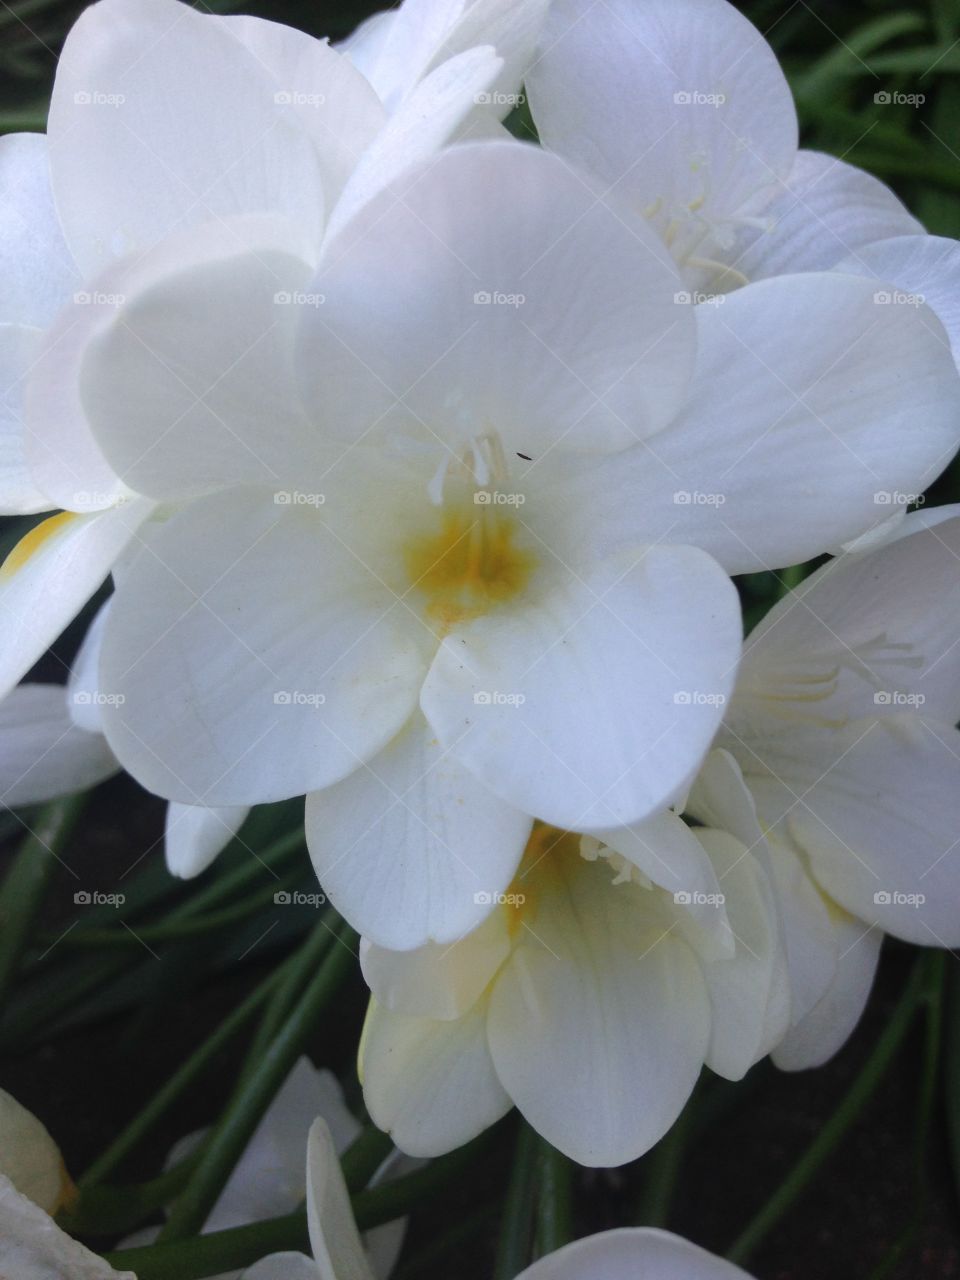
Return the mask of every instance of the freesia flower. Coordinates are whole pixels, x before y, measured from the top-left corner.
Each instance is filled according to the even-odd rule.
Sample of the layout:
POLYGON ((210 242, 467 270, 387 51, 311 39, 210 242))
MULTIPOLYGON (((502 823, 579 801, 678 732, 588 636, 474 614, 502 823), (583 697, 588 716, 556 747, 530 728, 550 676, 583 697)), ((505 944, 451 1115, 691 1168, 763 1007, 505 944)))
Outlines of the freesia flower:
MULTIPOLYGON (((662 1280, 750 1280, 744 1271, 672 1233, 650 1228, 610 1230, 574 1242, 540 1259, 521 1273, 516 1280, 631 1280, 643 1274, 662 1280)), ((296 1253, 273 1254, 244 1271, 242 1280, 372 1280, 374 1275, 359 1236, 332 1140, 322 1121, 313 1124, 308 1141, 308 1218, 312 1258, 296 1253)))
POLYGON ((732 828, 752 847, 766 835, 789 959, 793 1028, 773 1058, 787 1068, 817 1065, 843 1044, 859 1017, 870 989, 883 932, 920 945, 952 947, 959 943, 960 861, 958 838, 960 779, 960 663, 955 606, 960 575, 960 507, 907 514, 891 540, 870 550, 848 552, 829 562, 776 605, 746 641, 736 690, 718 740, 728 763, 713 759, 691 795, 691 811, 706 821, 713 817, 712 796, 723 792, 729 815, 736 760, 749 793, 732 828))
POLYGON ((124 302, 84 351, 78 381, 97 445, 123 482, 174 513, 151 530, 121 576, 104 637, 100 687, 120 697, 103 709, 106 735, 122 763, 150 789, 184 804, 235 807, 308 792, 309 842, 322 883, 344 914, 377 942, 402 947, 457 937, 486 914, 475 893, 509 884, 530 830, 530 813, 565 829, 630 824, 667 803, 689 783, 716 728, 739 650, 739 607, 725 573, 798 561, 860 533, 876 519, 876 486, 915 486, 955 448, 957 375, 928 314, 875 306, 869 281, 829 273, 739 290, 721 316, 675 303, 677 277, 648 230, 627 226, 555 158, 513 142, 452 147, 372 200, 331 242, 315 274, 297 235, 275 222, 234 220, 239 244, 202 229, 168 241, 114 283, 124 302))
POLYGON ((82 353, 117 313, 119 280, 145 282, 146 260, 171 238, 204 227, 210 241, 229 253, 238 243, 231 219, 273 216, 298 229, 304 253, 313 261, 336 216, 343 221, 408 164, 430 154, 468 126, 468 117, 496 114, 492 106, 477 106, 477 97, 520 74, 536 36, 544 0, 523 0, 506 19, 501 1, 479 0, 453 29, 438 29, 422 14, 404 12, 398 24, 421 57, 387 107, 349 57, 294 29, 256 18, 209 15, 174 0, 104 0, 86 9, 69 34, 60 58, 46 136, 22 133, 0 139, 0 266, 5 288, 0 313, 0 384, 2 388, 0 494, 3 510, 22 514, 64 508, 28 534, 4 564, 0 596, 8 626, 0 655, 0 693, 15 685, 103 581, 155 510, 109 466, 89 428, 78 380, 82 353), (483 37, 509 42, 502 57, 483 37), (31 402, 24 406, 26 375, 33 371, 31 402))
MULTIPOLYGON (((306 1057, 300 1058, 278 1091, 240 1157, 203 1226, 201 1234, 225 1230, 292 1213, 303 1203, 307 1190, 305 1157, 308 1131, 316 1119, 330 1139, 333 1160, 343 1153, 360 1133, 362 1127, 346 1106, 339 1083, 331 1072, 316 1069, 306 1057)), ((407 1221, 400 1220, 382 1225, 365 1234, 364 1246, 378 1280, 386 1279, 402 1247, 407 1221)), ((373 1184, 409 1172, 420 1163, 393 1151, 376 1172, 373 1184)), ((182 1138, 170 1151, 165 1167, 172 1167, 190 1155, 207 1131, 202 1130, 182 1138)), ((125 1249, 153 1242, 158 1228, 149 1227, 125 1239, 119 1247, 125 1249)), ((214 1280, 235 1280, 239 1271, 219 1274, 214 1280)))
POLYGON ((113 1277, 122 1280, 137 1280, 130 1272, 119 1273, 60 1229, 52 1216, 72 1202, 77 1192, 67 1173, 60 1150, 40 1120, 4 1091, 0 1091, 0 1275, 26 1280, 103 1280, 113 1277))
POLYGON ((403 1151, 433 1156, 466 1142, 516 1104, 528 1122, 554 1146, 584 1165, 612 1166, 635 1159, 669 1129, 687 1100, 705 1062, 725 1077, 738 1079, 783 1036, 787 1020, 785 955, 767 873, 741 841, 719 829, 691 828, 667 811, 635 828, 578 835, 538 826, 514 883, 481 926, 454 944, 394 953, 364 941, 360 960, 373 996, 361 1045, 360 1064, 367 1110, 403 1151))
POLYGON ((881 304, 930 305, 948 331, 956 353, 960 346, 956 300, 960 277, 960 248, 956 241, 929 235, 883 182, 838 158, 798 147, 798 125, 790 88, 765 37, 728 0, 617 0, 586 11, 578 0, 554 0, 528 80, 529 103, 543 144, 584 168, 590 185, 657 229, 680 267, 693 298, 712 297, 765 277, 835 268, 875 279, 881 304))

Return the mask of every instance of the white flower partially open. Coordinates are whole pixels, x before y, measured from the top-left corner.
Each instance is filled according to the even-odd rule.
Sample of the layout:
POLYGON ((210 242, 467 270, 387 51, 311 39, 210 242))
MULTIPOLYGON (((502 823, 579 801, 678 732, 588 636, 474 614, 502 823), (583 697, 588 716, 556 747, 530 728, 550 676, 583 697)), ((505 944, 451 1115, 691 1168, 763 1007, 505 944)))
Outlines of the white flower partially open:
MULTIPOLYGON (((859 1017, 869 991, 883 931, 919 945, 953 947, 960 941, 960 807, 960 646, 957 641, 956 608, 960 578, 960 508, 951 507, 906 515, 892 540, 871 550, 847 553, 826 564, 773 609, 747 640, 736 691, 718 741, 739 764, 770 846, 770 863, 781 903, 791 975, 793 1029, 774 1057, 783 1066, 805 1066, 821 1062, 842 1044, 859 1017)), ((700 779, 690 803, 697 816, 710 818, 700 779)), ((721 790, 719 764, 712 760, 712 794, 721 790)), ((722 787, 736 788, 727 772, 722 787)))
POLYGON ((360 958, 373 998, 360 1050, 367 1109, 403 1151, 435 1155, 467 1141, 514 1105, 550 1143, 583 1164, 609 1166, 637 1158, 674 1123, 705 1063, 728 1078, 739 1078, 780 1039, 786 1027, 785 960, 767 872, 740 841, 720 830, 690 828, 668 811, 638 827, 581 836, 538 825, 510 891, 493 896, 496 908, 478 929, 453 944, 397 953, 364 942, 360 958))
MULTIPOLYGON (((576 1241, 538 1260, 519 1274, 515 1280, 637 1280, 641 1275, 656 1280, 751 1280, 743 1270, 680 1237, 658 1229, 640 1228, 607 1231, 576 1241)), ((308 1144, 308 1219, 313 1259, 292 1253, 270 1255, 246 1270, 240 1280, 375 1280, 359 1236, 333 1142, 323 1122, 318 1119, 311 1128, 308 1144)))
POLYGON ((554 0, 528 80, 531 109, 544 145, 584 167, 593 188, 655 226, 678 263, 693 296, 722 294, 746 283, 784 274, 836 268, 872 278, 880 305, 915 305, 917 297, 932 307, 960 351, 960 318, 956 304, 960 282, 960 246, 956 241, 928 235, 889 188, 874 177, 835 157, 797 148, 797 117, 787 82, 765 37, 728 0, 612 0, 585 12, 578 0, 554 0))

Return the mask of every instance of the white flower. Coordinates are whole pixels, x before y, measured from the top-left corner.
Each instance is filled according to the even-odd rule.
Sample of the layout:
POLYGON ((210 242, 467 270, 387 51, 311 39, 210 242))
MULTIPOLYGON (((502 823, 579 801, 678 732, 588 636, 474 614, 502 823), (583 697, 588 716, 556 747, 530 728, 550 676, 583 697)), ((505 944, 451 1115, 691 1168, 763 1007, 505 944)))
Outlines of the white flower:
MULTIPOLYGON (((348 917, 376 941, 399 948, 457 936, 483 918, 474 893, 509 884, 535 815, 565 829, 629 824, 669 802, 689 783, 717 726, 739 649, 739 608, 726 574, 804 560, 877 522, 876 487, 919 488, 955 448, 957 375, 927 315, 905 308, 874 308, 869 281, 824 273, 742 289, 720 310, 676 304, 677 277, 645 227, 629 227, 556 158, 512 142, 452 147, 377 196, 327 245, 318 270, 285 224, 238 218, 169 239, 113 282, 125 301, 86 345, 77 377, 95 440, 117 476, 172 515, 148 529, 122 572, 106 631, 100 680, 124 699, 103 709, 106 734, 124 765, 150 789, 186 805, 236 807, 308 792, 311 848, 326 889, 348 917)), ((35 419, 34 431, 58 439, 59 422, 35 419)))
POLYGON ((924 235, 922 226, 882 182, 840 159, 797 147, 797 117, 788 84, 766 39, 728 0, 613 0, 585 14, 578 0, 554 0, 528 80, 531 107, 543 145, 585 167, 596 190, 614 197, 656 227, 682 269, 692 294, 720 295, 747 282, 790 273, 836 269, 873 278, 879 304, 915 305, 925 299, 947 329, 956 354, 960 354, 960 317, 955 302, 960 282, 960 247, 955 240, 924 235))
MULTIPOLYGON (((790 962, 793 1030, 773 1057, 783 1066, 807 1066, 824 1060, 843 1043, 862 1011, 871 984, 883 931, 920 945, 951 947, 960 942, 960 807, 960 647, 957 643, 956 604, 960 579, 960 508, 950 507, 907 515, 890 541, 871 550, 847 553, 828 563, 775 606, 746 642, 737 688, 718 741, 739 765, 769 844, 790 962)), ((691 794, 691 812, 709 821, 713 795, 736 791, 731 766, 713 758, 691 794)), ((757 823, 742 811, 738 834, 750 846, 760 837, 757 823)))
POLYGON ((359 1056, 369 1114, 404 1151, 436 1155, 469 1140, 514 1105, 549 1142, 582 1164, 608 1166, 635 1159, 669 1129, 687 1100, 704 1062, 728 1078, 738 1079, 781 1038, 786 1027, 785 960, 767 873, 739 840, 721 830, 691 828, 668 811, 635 828, 582 836, 538 826, 515 881, 480 928, 454 944, 393 953, 364 941, 360 959, 373 996, 359 1056))
MULTIPOLYGON (((517 1276, 517 1280, 632 1280, 641 1275, 663 1280, 751 1280, 743 1270, 676 1235, 649 1227, 604 1232, 576 1241, 540 1259, 517 1276)), ((312 1259, 296 1253, 272 1254, 245 1270, 241 1280, 374 1280, 372 1270, 359 1237, 333 1142, 324 1124, 318 1120, 309 1131, 307 1172, 308 1188, 307 1207, 312 1259)))
MULTIPOLYGON (((361 1132, 361 1125, 346 1106, 340 1086, 332 1072, 315 1069, 307 1057, 300 1057, 275 1096, 240 1157, 201 1230, 201 1234, 227 1230, 295 1212, 308 1193, 307 1153, 309 1129, 315 1122, 329 1139, 331 1159, 339 1166, 338 1158, 361 1132)), ((385 1280, 401 1250, 406 1228, 406 1219, 381 1225, 364 1235, 364 1247, 378 1280, 385 1280)), ((421 1163, 392 1152, 372 1178, 372 1185, 412 1171, 421 1163)), ((164 1167, 170 1168, 190 1155, 206 1133, 203 1129, 180 1140, 170 1151, 164 1167)), ((151 1226, 125 1239, 118 1247, 124 1249, 152 1243, 159 1229, 151 1226)), ((238 1271, 219 1274, 214 1280, 236 1280, 238 1271)))
POLYGON ((132 1272, 119 1273, 60 1229, 51 1216, 72 1202, 76 1194, 57 1145, 41 1122, 9 1094, 0 1090, 0 1275, 23 1280, 108 1280, 136 1280, 132 1272))
POLYGON ((299 31, 256 18, 211 16, 174 0, 105 0, 86 9, 67 37, 58 66, 46 135, 9 135, 0 140, 0 408, 0 501, 3 511, 25 513, 64 508, 28 535, 5 563, 0 595, 7 627, 0 653, 0 693, 12 688, 95 591, 154 512, 110 467, 90 432, 79 384, 81 355, 111 321, 133 280, 145 284, 165 241, 203 227, 221 253, 237 248, 235 218, 276 218, 295 228, 308 259, 315 258, 324 237, 407 165, 436 151, 477 117, 476 97, 522 72, 542 13, 543 0, 524 0, 505 21, 501 4, 479 0, 453 33, 422 27, 416 13, 403 12, 398 27, 416 34, 422 60, 389 110, 349 58, 299 31), (26 378, 35 371, 29 403, 24 404, 26 378), (489 42, 504 44, 502 57, 489 42))

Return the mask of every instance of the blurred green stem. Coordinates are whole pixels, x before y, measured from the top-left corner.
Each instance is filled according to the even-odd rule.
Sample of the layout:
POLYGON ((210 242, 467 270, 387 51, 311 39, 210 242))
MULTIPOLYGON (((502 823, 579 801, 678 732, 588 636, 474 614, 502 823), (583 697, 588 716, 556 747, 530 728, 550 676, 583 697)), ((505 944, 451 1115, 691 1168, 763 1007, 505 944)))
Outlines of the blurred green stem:
POLYGON ((572 1215, 572 1197, 574 1166, 570 1160, 545 1140, 540 1138, 538 1143, 537 1176, 537 1222, 536 1239, 538 1256, 544 1256, 567 1244, 573 1238, 572 1215))
POLYGON ((530 1259, 534 1204, 534 1181, 540 1140, 533 1129, 521 1118, 516 1144, 513 1170, 503 1207, 499 1242, 492 1280, 513 1280, 529 1263, 530 1259))
POLYGON ((16 855, 0 889, 0 1005, 4 1004, 52 877, 58 866, 65 865, 60 855, 86 802, 86 792, 54 801, 42 809, 16 855))
POLYGON ((799 1197, 857 1118, 872 1095, 901 1045, 916 1013, 925 978, 925 958, 922 954, 915 962, 906 986, 894 1011, 862 1069, 834 1112, 777 1189, 736 1240, 726 1255, 732 1262, 743 1264, 771 1230, 799 1197))
POLYGON ((210 1134, 192 1179, 176 1202, 159 1238, 162 1242, 176 1240, 199 1232, 260 1120, 317 1027, 320 1016, 352 968, 356 935, 343 923, 337 928, 335 945, 328 947, 329 923, 322 919, 301 949, 300 956, 305 964, 327 952, 307 987, 258 1062, 242 1080, 210 1134))

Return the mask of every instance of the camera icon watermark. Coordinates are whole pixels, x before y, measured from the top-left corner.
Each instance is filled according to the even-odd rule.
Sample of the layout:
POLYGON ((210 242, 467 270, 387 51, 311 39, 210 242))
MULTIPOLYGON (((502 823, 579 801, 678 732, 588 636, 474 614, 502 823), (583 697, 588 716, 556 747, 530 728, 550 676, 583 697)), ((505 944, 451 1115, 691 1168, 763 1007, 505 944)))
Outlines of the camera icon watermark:
POLYGON ((909 906, 917 908, 925 904, 926 900, 926 895, 922 893, 914 893, 895 890, 881 890, 874 893, 873 898, 874 904, 880 906, 892 905, 903 906, 909 906))
POLYGON ((306 906, 317 908, 326 904, 327 900, 326 895, 320 892, 308 893, 296 890, 291 891, 279 890, 273 894, 273 903, 278 906, 306 906))
POLYGON ((527 701, 524 693, 513 693, 481 690, 474 693, 473 698, 474 704, 480 706, 521 706, 527 701))

